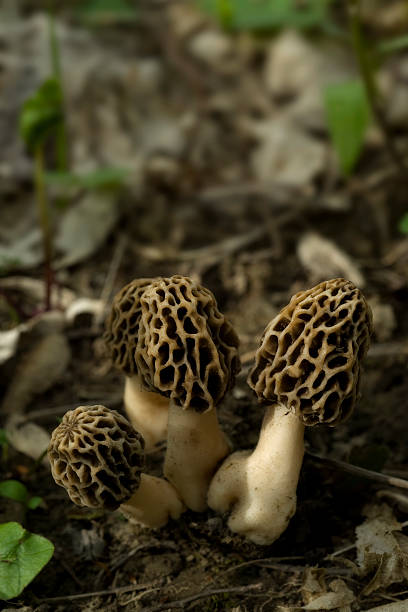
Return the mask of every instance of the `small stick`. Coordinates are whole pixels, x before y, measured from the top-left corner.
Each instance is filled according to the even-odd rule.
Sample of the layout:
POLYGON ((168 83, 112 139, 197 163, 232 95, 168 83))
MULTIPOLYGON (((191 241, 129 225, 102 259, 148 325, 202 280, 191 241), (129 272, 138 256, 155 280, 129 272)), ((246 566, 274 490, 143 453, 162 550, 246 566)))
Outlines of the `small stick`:
POLYGON ((252 565, 261 564, 267 562, 271 563, 272 562, 276 562, 298 560, 302 560, 305 558, 302 556, 297 556, 293 557, 277 557, 263 558, 252 560, 238 564, 238 565, 228 568, 220 574, 223 576, 229 573, 252 565))
POLYGON ((190 597, 178 600, 168 602, 164 605, 155 607, 150 609, 150 612, 158 612, 168 610, 172 608, 184 608, 188 604, 194 601, 220 594, 237 593, 247 592, 249 590, 254 590, 259 589, 264 586, 261 582, 253 584, 236 587, 224 588, 202 591, 190 597))
POLYGON ((114 284, 125 250, 127 242, 127 238, 125 235, 121 235, 118 239, 105 281, 105 282, 100 295, 100 300, 102 304, 101 314, 95 316, 93 327, 93 330, 97 330, 102 322, 105 316, 107 304, 111 297, 114 284))
POLYGON ((137 590, 146 589, 152 586, 152 583, 145 583, 143 584, 138 584, 130 585, 103 590, 72 595, 59 596, 55 597, 45 598, 39 598, 38 601, 42 603, 43 602, 47 602, 68 601, 90 597, 110 595, 129 592, 137 590))
POLYGON ((350 464, 344 461, 323 457, 306 450, 306 454, 314 460, 325 465, 347 472, 360 477, 379 482, 384 483, 390 486, 406 489, 408 489, 408 480, 389 476, 385 474, 350 464))

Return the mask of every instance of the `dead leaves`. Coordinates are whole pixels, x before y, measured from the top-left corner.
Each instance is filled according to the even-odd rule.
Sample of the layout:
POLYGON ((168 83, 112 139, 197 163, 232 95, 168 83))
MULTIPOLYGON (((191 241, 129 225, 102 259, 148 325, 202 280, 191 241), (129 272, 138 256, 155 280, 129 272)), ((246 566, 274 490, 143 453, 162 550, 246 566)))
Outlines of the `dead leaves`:
POLYGON ((402 526, 396 519, 390 507, 385 504, 380 505, 371 505, 365 509, 366 519, 361 525, 356 528, 356 537, 358 573, 363 577, 370 576, 370 580, 363 590, 363 594, 368 595, 374 591, 397 582, 408 581, 408 537, 401 533, 402 526))
POLYGON ((345 582, 341 579, 335 579, 331 581, 328 586, 326 584, 325 573, 323 569, 315 568, 307 568, 304 575, 302 589, 302 596, 305 603, 303 609, 308 611, 335 610, 339 612, 351 612, 351 605, 356 599, 353 591, 348 588, 345 582))

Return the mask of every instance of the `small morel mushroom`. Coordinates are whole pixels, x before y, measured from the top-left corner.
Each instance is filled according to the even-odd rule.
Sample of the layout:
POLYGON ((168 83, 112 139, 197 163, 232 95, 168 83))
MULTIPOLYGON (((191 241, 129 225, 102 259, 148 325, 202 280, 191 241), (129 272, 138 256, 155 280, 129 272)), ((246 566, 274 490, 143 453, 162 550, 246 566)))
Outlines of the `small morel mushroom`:
POLYGON ((134 357, 137 344, 141 312, 140 298, 146 288, 159 279, 140 278, 132 281, 122 288, 113 301, 110 313, 106 321, 104 339, 110 353, 114 366, 126 375, 124 395, 125 409, 130 421, 137 431, 141 432, 144 438, 147 450, 153 448, 155 444, 166 438, 168 414, 168 400, 159 394, 144 389, 137 368, 134 357))
POLYGON ((357 398, 362 361, 368 349, 372 327, 371 312, 361 292, 349 281, 340 278, 323 282, 313 288, 294 295, 287 306, 267 325, 247 382, 255 391, 260 401, 269 405, 266 410, 257 446, 253 452, 247 451, 234 453, 226 459, 210 484, 208 502, 211 508, 220 512, 231 511, 228 524, 231 530, 247 537, 257 544, 270 544, 282 534, 296 510, 296 490, 304 452, 304 427, 322 423, 334 426, 351 416, 357 398))
POLYGON ((145 388, 160 392, 170 399, 168 426, 167 449, 164 466, 164 474, 174 485, 189 509, 202 512, 206 507, 206 497, 209 483, 219 462, 231 451, 219 426, 216 409, 235 379, 235 374, 239 369, 238 338, 231 325, 218 309, 215 298, 209 290, 187 277, 174 276, 156 282, 146 289, 140 297, 141 314, 138 343, 135 355, 137 368, 145 388))
POLYGON ((144 463, 144 443, 143 438, 122 415, 101 405, 82 406, 66 413, 58 427, 53 431, 48 451, 52 474, 56 483, 66 489, 71 500, 77 505, 91 507, 98 507, 110 510, 120 509, 126 516, 148 527, 156 528, 165 525, 169 518, 178 518, 184 510, 184 506, 172 485, 165 480, 141 473, 144 463))

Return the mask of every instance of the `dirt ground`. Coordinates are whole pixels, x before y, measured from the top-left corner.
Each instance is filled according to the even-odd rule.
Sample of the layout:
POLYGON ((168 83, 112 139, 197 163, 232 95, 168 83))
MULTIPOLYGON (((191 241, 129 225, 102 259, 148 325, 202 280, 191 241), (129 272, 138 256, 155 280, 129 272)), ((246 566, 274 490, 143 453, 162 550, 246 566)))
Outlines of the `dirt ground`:
MULTIPOLYGON (((371 128, 355 172, 346 180, 339 171, 319 107, 296 107, 306 86, 303 76, 290 78, 287 67, 272 87, 267 67, 287 31, 260 38, 224 33, 185 3, 145 3, 138 23, 114 23, 88 29, 66 8, 58 15, 73 169, 108 165, 125 166, 131 173, 120 188, 100 196, 113 200, 115 214, 90 249, 69 262, 71 251, 57 253, 55 307, 63 287, 70 290, 71 302, 86 296, 108 309, 113 295, 132 278, 187 274, 211 289, 239 335, 242 367, 235 386, 218 410, 220 423, 236 450, 255 446, 264 411, 245 381, 263 329, 294 293, 327 278, 346 276, 361 286, 373 309, 375 331, 361 381, 361 395, 352 419, 334 429, 323 425, 306 429, 306 453, 299 482, 297 511, 284 534, 270 546, 258 546, 228 531, 226 518, 211 512, 188 512, 158 531, 132 525, 120 514, 75 507, 53 481, 48 466, 10 446, 0 465, 0 480, 17 479, 44 502, 24 517, 19 504, 0 497, 0 522, 19 519, 29 531, 49 537, 55 545, 54 557, 20 596, 4 605, 9 609, 37 612, 68 610, 177 610, 292 611, 307 609, 365 610, 407 598, 408 548, 403 548, 395 580, 379 579, 376 589, 366 589, 379 567, 358 572, 355 528, 363 523, 367 506, 388 503, 400 524, 407 520, 408 498, 402 489, 349 473, 341 462, 408 479, 407 359, 408 351, 408 240, 397 228, 407 209, 407 176, 394 164, 380 130, 371 128), (338 591, 350 594, 331 607, 306 607, 316 595, 338 591), (274 124, 288 126, 287 139, 279 140, 274 124), (197 37, 207 31, 211 44, 197 37), (340 462, 333 464, 314 455, 340 462)), ((14 35, 24 41, 24 49, 14 48, 6 28, 0 28, 0 84, 11 103, 0 107, 2 179, 0 225, 14 227, 35 217, 31 161, 18 139, 16 120, 19 103, 45 73, 41 53, 46 17, 28 1, 19 5, 14 35)), ((100 403, 122 411, 123 377, 112 368, 102 345, 103 321, 85 308, 59 330, 67 342, 69 357, 51 387, 38 383, 24 407, 24 419, 51 433, 65 411, 78 405, 100 403)), ((37 298, 15 279, 42 279, 42 264, 2 267, 0 321, 3 332, 29 320, 41 307, 37 298)), ((10 385, 20 376, 38 336, 27 334, 13 354, 0 365, 4 428, 10 410, 10 385)), ((305 38, 305 65, 312 79, 326 43, 320 35, 305 38)), ((390 117, 390 135, 401 149, 407 148, 407 121, 390 117)), ((146 472, 161 475, 164 447, 146 456, 146 472)), ((390 80, 408 58, 404 53, 384 68, 390 80)), ((347 48, 332 61, 356 70, 347 48)), ((86 197, 81 191, 68 194, 74 204, 86 197)), ((56 228, 64 213, 55 213, 56 228)), ((50 359, 59 362, 58 349, 50 359)))

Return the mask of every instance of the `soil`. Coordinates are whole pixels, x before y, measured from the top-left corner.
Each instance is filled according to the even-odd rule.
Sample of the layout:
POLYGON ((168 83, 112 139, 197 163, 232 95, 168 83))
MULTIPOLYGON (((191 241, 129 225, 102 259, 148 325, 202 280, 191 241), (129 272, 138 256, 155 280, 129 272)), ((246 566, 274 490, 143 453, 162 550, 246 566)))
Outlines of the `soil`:
MULTIPOLYGON (((297 511, 284 534, 270 546, 259 547, 227 530, 226 518, 209 510, 202 513, 187 512, 160 530, 150 530, 130 523, 118 512, 110 513, 75 507, 62 489, 57 488, 47 467, 10 448, 7 459, 1 462, 0 479, 18 479, 44 502, 24 517, 18 504, 0 497, 0 521, 21 520, 29 531, 49 537, 55 545, 55 555, 20 596, 8 604, 11 609, 37 612, 81 610, 127 611, 190 610, 300 610, 305 602, 303 589, 306 567, 324 568, 327 583, 341 578, 356 596, 349 610, 364 610, 405 597, 401 581, 365 596, 364 589, 370 578, 353 572, 355 529, 364 519, 363 508, 385 492, 398 520, 406 520, 407 499, 397 500, 398 489, 350 474, 341 467, 316 460, 313 454, 408 478, 407 361, 408 333, 407 304, 408 244, 396 227, 406 208, 406 179, 395 167, 385 145, 366 148, 352 178, 347 180, 325 168, 305 186, 277 186, 263 192, 248 166, 254 141, 234 132, 234 118, 214 109, 209 100, 219 90, 239 96, 239 77, 250 68, 258 81, 264 59, 262 48, 253 53, 248 64, 237 75, 220 75, 214 68, 203 74, 201 65, 179 51, 172 54, 160 39, 163 32, 158 20, 139 27, 137 45, 131 27, 115 26, 94 35, 107 44, 121 43, 128 53, 151 54, 165 65, 168 104, 194 109, 207 129, 191 135, 191 148, 177 157, 173 174, 171 156, 164 156, 171 174, 150 168, 138 193, 124 186, 117 199, 121 217, 101 248, 87 259, 56 274, 59 281, 79 295, 100 298, 120 245, 124 246, 108 299, 132 278, 189 274, 214 292, 221 310, 231 319, 240 337, 242 366, 236 385, 218 410, 220 423, 235 449, 251 449, 256 444, 263 411, 245 380, 264 327, 295 292, 319 281, 301 262, 296 246, 303 235, 311 230, 334 242, 353 260, 363 275, 367 298, 390 308, 396 321, 388 331, 380 315, 362 376, 361 396, 352 419, 334 429, 320 425, 306 430, 306 453, 299 483, 297 511), (200 140, 200 160, 194 159, 195 137, 209 139, 205 147, 200 140), (333 194, 347 205, 336 208, 326 204, 333 194), (348 547, 345 553, 330 557, 333 552, 348 547), (231 246, 233 238, 245 237, 231 246)), ((121 411, 123 379, 112 367, 102 347, 102 325, 96 328, 85 316, 65 332, 73 356, 57 384, 31 401, 26 413, 41 411, 35 422, 51 431, 65 410, 81 404, 101 403, 121 411)), ((147 455, 146 472, 161 475, 164 447, 147 455)), ((31 270, 29 275, 41 279, 42 267, 31 270)), ((397 129, 390 136, 402 138, 397 129)), ((4 378, 1 390, 8 388, 4 378)))

